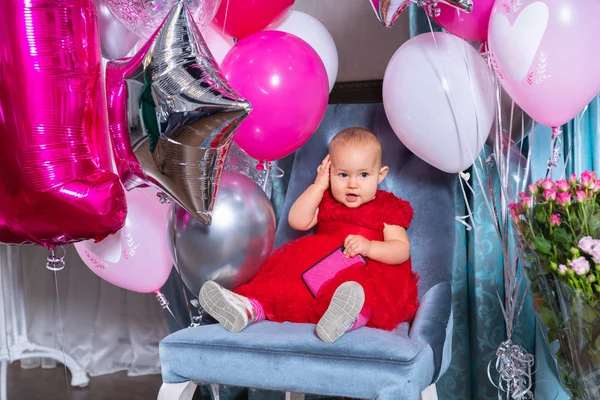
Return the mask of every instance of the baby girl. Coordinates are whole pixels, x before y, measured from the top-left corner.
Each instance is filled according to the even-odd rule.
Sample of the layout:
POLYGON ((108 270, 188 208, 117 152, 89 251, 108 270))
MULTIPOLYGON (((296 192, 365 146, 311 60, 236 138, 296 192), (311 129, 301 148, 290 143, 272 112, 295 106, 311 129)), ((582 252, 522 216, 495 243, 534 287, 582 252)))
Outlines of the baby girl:
POLYGON ((230 291, 211 281, 206 282, 200 290, 199 299, 202 307, 229 331, 239 332, 251 324, 262 320, 316 323, 316 335, 325 342, 333 342, 349 331, 364 326, 392 330, 400 323, 412 319, 418 307, 417 275, 411 270, 410 245, 406 231, 414 214, 410 204, 388 192, 377 189, 389 170, 383 163, 381 144, 374 134, 363 128, 353 127, 341 131, 331 141, 328 154, 318 168, 316 179, 295 202, 289 211, 288 224, 296 230, 306 231, 316 226, 316 233, 285 244, 275 250, 257 276, 248 283, 230 291), (360 260, 339 272, 313 295, 302 279, 302 274, 341 246, 346 258, 362 255, 367 264, 360 260))

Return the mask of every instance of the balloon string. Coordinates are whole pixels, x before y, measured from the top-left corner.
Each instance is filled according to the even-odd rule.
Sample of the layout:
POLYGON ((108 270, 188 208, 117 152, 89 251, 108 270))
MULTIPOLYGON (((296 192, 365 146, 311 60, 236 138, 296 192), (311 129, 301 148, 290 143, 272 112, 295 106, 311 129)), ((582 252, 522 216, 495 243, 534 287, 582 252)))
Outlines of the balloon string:
POLYGON ((182 329, 186 327, 180 322, 180 321, 174 314, 170 308, 169 303, 165 295, 159 291, 155 291, 157 292, 154 292, 157 300, 162 309, 163 309, 167 310, 172 317, 182 329))
POLYGON ((265 174, 264 181, 262 187, 263 191, 266 192, 268 186, 269 180, 271 177, 272 164, 270 161, 266 161, 268 162, 265 162, 265 174))
POLYGON ((224 19, 222 31, 222 36, 225 37, 226 37, 225 31, 226 27, 226 25, 228 17, 229 4, 229 0, 225 0, 227 1, 226 6, 225 14, 224 19))
POLYGON ((60 343, 60 348, 62 353, 63 359, 63 363, 64 373, 66 385, 67 396, 69 400, 71 399, 71 391, 70 386, 68 380, 68 376, 66 359, 66 355, 64 349, 64 335, 62 315, 60 299, 58 281, 57 273, 61 269, 54 269, 54 278, 56 298, 56 303, 58 320, 59 328, 59 334, 60 336, 58 341, 56 341, 60 343))
POLYGON ((547 163, 547 168, 545 178, 552 178, 552 173, 560 161, 561 157, 561 153, 560 149, 562 142, 560 137, 561 131, 559 128, 555 127, 553 129, 551 145, 551 151, 550 156, 547 163))
POLYGON ((64 259, 66 255, 66 252, 63 246, 57 246, 63 250, 63 256, 57 256, 56 251, 56 246, 50 245, 48 248, 48 253, 47 257, 46 268, 51 271, 60 271, 65 268, 65 263, 64 259))

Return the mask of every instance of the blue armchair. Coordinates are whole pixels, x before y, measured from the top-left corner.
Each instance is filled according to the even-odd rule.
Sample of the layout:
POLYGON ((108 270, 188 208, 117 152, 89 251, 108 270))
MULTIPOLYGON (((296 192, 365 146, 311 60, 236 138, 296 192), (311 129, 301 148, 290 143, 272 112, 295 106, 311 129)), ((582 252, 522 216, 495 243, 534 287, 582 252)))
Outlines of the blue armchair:
POLYGON ((408 231, 414 270, 419 273, 420 308, 411 324, 404 323, 392 332, 361 328, 347 334, 333 344, 324 343, 317 338, 314 325, 306 324, 263 322, 252 325, 240 333, 230 333, 217 324, 185 329, 167 336, 160 344, 163 383, 158 400, 191 400, 196 383, 214 383, 288 392, 287 399, 305 393, 356 398, 374 398, 379 400, 436 399, 435 383, 450 364, 452 323, 451 306, 451 287, 454 253, 455 177, 437 170, 416 157, 399 142, 388 123, 382 105, 330 105, 317 133, 296 153, 281 220, 277 229, 276 246, 303 235, 287 225, 287 213, 293 202, 314 179, 318 165, 326 154, 328 142, 336 132, 350 126, 363 126, 373 131, 383 143, 384 163, 391 168, 381 188, 392 192, 411 202, 415 211, 413 223, 408 231))

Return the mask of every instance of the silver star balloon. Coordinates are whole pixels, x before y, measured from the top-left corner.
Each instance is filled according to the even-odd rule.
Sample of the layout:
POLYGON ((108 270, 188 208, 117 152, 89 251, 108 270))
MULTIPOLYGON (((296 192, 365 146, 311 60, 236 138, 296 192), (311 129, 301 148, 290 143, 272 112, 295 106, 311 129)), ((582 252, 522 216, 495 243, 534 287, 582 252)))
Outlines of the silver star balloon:
POLYGON ((180 1, 173 8, 159 29, 136 55, 129 59, 113 60, 108 63, 106 73, 110 133, 114 146, 117 166, 122 182, 128 190, 147 184, 157 187, 192 215, 206 224, 211 224, 211 214, 226 156, 236 129, 251 110, 250 104, 231 89, 215 62, 190 13, 180 1))
POLYGON ((473 0, 369 0, 378 19, 385 27, 390 28, 394 23, 402 12, 411 4, 413 3, 426 9, 430 16, 439 16, 439 12, 438 3, 442 3, 467 13, 471 13, 473 6, 473 0))

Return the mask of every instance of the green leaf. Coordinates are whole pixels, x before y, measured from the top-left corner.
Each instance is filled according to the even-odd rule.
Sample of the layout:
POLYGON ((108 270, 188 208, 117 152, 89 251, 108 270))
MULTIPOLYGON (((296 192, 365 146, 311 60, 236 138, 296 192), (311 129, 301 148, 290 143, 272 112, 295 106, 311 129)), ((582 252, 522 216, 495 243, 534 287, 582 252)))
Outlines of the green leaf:
POLYGON ((591 217, 589 223, 590 234, 594 237, 598 237, 600 232, 600 214, 594 213, 591 217))
POLYGON ((598 336, 597 336, 594 342, 594 345, 596 350, 600 350, 600 335, 598 336))
POLYGON ((595 322, 598 318, 598 312, 592 307, 588 305, 584 305, 581 312, 583 318, 586 322, 591 323, 595 322))
POLYGON ((548 220, 548 215, 545 209, 543 209, 538 212, 536 212, 535 219, 536 222, 540 224, 547 224, 548 220))
POLYGON ((600 353, 595 353, 590 355, 590 360, 592 365, 596 370, 599 366, 600 368, 600 353))
POLYGON ((538 312, 543 323, 550 329, 549 333, 555 330, 556 326, 554 313, 548 308, 541 306, 538 312))
POLYGON ((560 244, 568 248, 573 245, 573 240, 572 236, 565 228, 561 227, 558 227, 554 232, 554 239, 560 244))
POLYGON ((547 342, 550 343, 555 342, 553 341, 558 340, 558 332, 554 329, 550 329, 547 333, 547 342))
POLYGON ((550 254, 551 252, 552 247, 550 243, 545 237, 541 236, 537 236, 535 239, 535 243, 534 244, 537 250, 544 254, 550 254))

